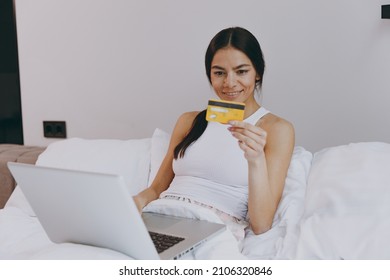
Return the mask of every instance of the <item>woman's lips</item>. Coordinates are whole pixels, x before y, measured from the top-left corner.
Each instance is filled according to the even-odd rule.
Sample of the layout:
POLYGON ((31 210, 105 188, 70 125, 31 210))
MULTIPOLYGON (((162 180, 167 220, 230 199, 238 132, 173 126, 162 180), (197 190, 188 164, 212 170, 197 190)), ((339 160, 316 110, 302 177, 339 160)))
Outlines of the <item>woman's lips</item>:
POLYGON ((241 90, 239 91, 224 92, 222 93, 225 95, 226 95, 230 97, 234 97, 239 95, 243 90, 241 90))

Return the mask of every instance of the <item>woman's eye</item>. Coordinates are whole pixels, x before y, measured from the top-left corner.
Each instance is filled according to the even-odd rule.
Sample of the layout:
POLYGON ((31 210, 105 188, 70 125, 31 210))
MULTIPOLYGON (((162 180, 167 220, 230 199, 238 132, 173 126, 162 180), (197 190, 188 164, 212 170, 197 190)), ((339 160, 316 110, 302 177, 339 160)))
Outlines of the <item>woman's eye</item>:
POLYGON ((249 72, 249 70, 238 70, 237 72, 239 75, 243 75, 249 72))
POLYGON ((213 73, 215 74, 214 75, 218 76, 222 76, 225 74, 221 71, 217 71, 213 73))

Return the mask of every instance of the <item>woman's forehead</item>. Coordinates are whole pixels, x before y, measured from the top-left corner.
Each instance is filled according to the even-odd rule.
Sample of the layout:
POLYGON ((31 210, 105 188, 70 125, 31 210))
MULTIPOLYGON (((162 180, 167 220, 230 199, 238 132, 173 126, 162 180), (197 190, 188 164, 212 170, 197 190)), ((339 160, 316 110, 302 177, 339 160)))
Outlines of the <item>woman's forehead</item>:
POLYGON ((224 48, 217 51, 214 56, 211 64, 213 68, 213 66, 219 66, 228 65, 232 67, 240 67, 245 65, 248 66, 253 66, 251 61, 247 55, 243 52, 237 49, 230 47, 226 47, 228 48, 224 48))

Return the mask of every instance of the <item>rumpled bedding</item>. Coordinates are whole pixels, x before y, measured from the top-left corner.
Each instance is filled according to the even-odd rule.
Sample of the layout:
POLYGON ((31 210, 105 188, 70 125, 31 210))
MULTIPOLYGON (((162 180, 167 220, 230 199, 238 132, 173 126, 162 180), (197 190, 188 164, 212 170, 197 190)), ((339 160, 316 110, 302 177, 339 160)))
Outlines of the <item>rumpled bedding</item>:
POLYGON ((381 259, 390 260, 390 148, 390 144, 379 142, 363 142, 327 148, 315 154, 308 180, 305 203, 305 210, 299 226, 299 234, 296 240, 296 248, 295 259, 326 259, 330 260, 339 259, 359 260, 364 259, 374 260, 381 259))
MULTIPOLYGON (((38 220, 35 216, 31 216, 20 208, 10 206, 0 212, 0 222, 2 229, 0 236, 0 259, 132 259, 130 257, 118 252, 112 250, 85 245, 68 243, 58 244, 52 243, 48 238, 38 220)), ((246 259, 240 252, 240 245, 229 230, 225 230, 183 257, 185 259, 246 259)), ((211 222, 222 223, 220 219, 215 213, 210 210, 200 206, 180 201, 170 200, 158 200, 148 205, 145 209, 146 211, 183 217, 206 220, 211 222)))
MULTIPOLYGON (((276 213, 272 228, 264 234, 255 235, 248 229, 243 243, 237 243, 232 233, 227 230, 196 249, 193 253, 184 257, 188 259, 365 259, 390 259, 390 221, 388 217, 390 212, 390 144, 378 142, 352 144, 327 148, 315 153, 313 158, 311 153, 300 147, 295 148, 289 170, 283 195, 276 213)), ((4 209, 0 210, 0 259, 129 259, 129 257, 111 250, 76 244, 54 244, 50 242, 21 191, 17 186, 4 209)), ((211 210, 187 203, 180 204, 174 200, 161 200, 150 204, 145 210, 221 222, 211 210)), ((49 149, 53 159, 58 159, 63 148, 69 143, 73 145, 75 141, 58 144, 59 149, 49 149)), ((95 156, 93 167, 102 170, 107 162, 101 163, 95 156)), ((79 143, 80 151, 89 150, 91 154, 91 142, 85 142, 87 148, 79 143)), ((137 149, 129 149, 129 152, 140 153, 140 147, 149 147, 141 144, 137 149)), ((61 159, 71 165, 67 156, 63 155, 61 159)), ((133 162, 128 162, 129 169, 137 167, 133 162)), ((147 170, 142 179, 149 175, 147 170)), ((85 162, 85 167, 92 167, 85 162)), ((129 154, 122 155, 128 159, 129 154)), ((123 170, 123 162, 119 167, 123 170)), ((51 165, 46 160, 45 165, 51 165)))
POLYGON ((47 236, 37 218, 29 215, 23 210, 17 207, 9 206, 0 211, 0 259, 15 260, 41 259, 46 260, 52 259, 63 260, 74 259, 79 260, 88 259, 86 260, 105 259, 129 259, 129 257, 113 250, 78 244, 67 243, 59 244, 52 243, 47 236))
MULTIPOLYGON (((290 166, 283 195, 275 217, 272 229, 261 235, 254 235, 249 229, 243 242, 238 243, 233 235, 228 229, 208 242, 203 244, 190 254, 186 255, 185 259, 268 259, 283 258, 281 254, 287 254, 295 243, 291 237, 296 229, 303 210, 303 204, 307 178, 312 157, 311 153, 300 147, 296 146, 290 166)), ((30 206, 19 187, 17 187, 4 209, 0 211, 0 259, 127 259, 130 257, 111 250, 76 244, 54 244, 49 240, 30 206)), ((39 159, 37 164, 49 166, 63 167, 72 166, 72 161, 65 155, 61 155, 62 151, 69 153, 70 148, 65 145, 77 146, 80 150, 75 160, 80 168, 92 171, 96 169, 102 171, 108 164, 111 171, 114 167, 105 161, 100 162, 95 155, 93 164, 80 163, 82 151, 94 154, 91 142, 73 139, 48 148, 39 159)), ((220 219, 215 213, 208 209, 194 204, 166 199, 156 201, 147 206, 144 210, 205 220, 222 223, 220 219)), ((140 157, 140 147, 147 147, 143 139, 136 149, 126 148, 140 157)), ((131 161, 127 165, 129 170, 135 166, 131 161)), ((104 149, 100 141, 97 149, 104 149)), ((118 169, 123 170, 123 160, 122 165, 118 165, 118 169)), ((133 148, 134 143, 127 143, 133 148)), ((116 154, 120 155, 116 148, 116 154)))

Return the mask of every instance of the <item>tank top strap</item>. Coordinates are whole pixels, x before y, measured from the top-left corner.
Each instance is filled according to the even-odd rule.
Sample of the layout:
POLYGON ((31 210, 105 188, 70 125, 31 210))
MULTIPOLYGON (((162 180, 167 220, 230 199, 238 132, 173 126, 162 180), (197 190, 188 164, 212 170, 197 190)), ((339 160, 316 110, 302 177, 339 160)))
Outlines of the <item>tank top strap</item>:
POLYGON ((269 111, 263 107, 261 107, 250 116, 244 120, 244 121, 249 123, 253 125, 255 125, 258 121, 260 119, 264 116, 270 112, 271 111, 269 111))

